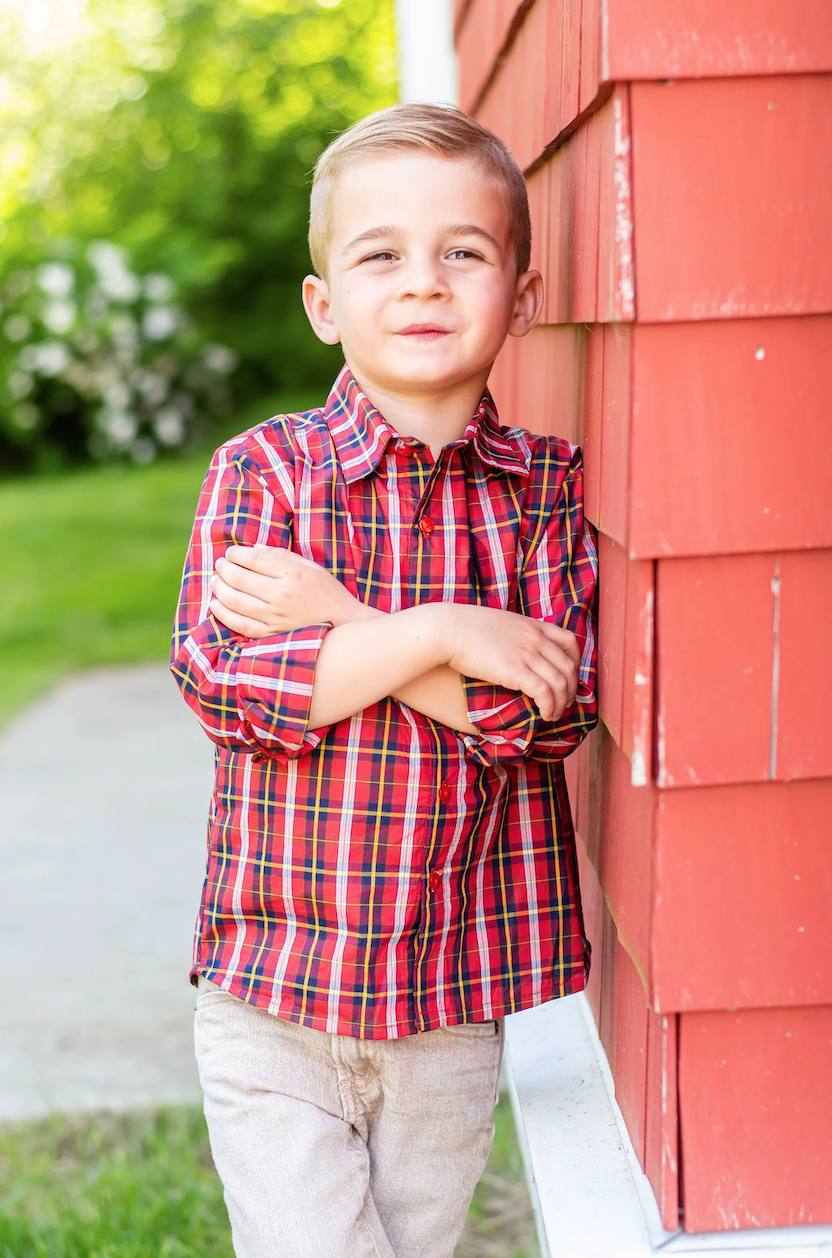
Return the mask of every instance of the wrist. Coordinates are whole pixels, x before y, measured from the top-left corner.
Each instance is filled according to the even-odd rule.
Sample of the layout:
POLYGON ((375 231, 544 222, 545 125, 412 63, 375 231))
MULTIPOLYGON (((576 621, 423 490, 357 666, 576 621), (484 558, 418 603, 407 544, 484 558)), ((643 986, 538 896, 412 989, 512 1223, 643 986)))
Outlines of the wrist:
POLYGON ((361 622, 379 618, 386 614, 376 608, 366 605, 354 596, 348 595, 349 602, 345 599, 337 608, 332 609, 333 613, 330 618, 334 626, 361 622))
POLYGON ((354 605, 351 621, 355 622, 360 621, 366 621, 386 617, 387 613, 385 613, 379 609, 365 604, 356 599, 354 605))
POLYGON ((420 614, 420 636, 424 636, 432 667, 438 667, 449 663, 455 649, 455 631, 456 617, 453 603, 433 602, 420 605, 412 610, 420 614))

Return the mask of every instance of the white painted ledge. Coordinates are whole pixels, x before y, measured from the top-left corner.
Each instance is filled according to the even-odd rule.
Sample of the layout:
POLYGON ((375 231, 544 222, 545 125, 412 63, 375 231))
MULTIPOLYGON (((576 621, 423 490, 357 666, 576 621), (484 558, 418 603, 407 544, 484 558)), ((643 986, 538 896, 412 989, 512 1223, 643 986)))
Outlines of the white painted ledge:
POLYGON ((780 1258, 832 1257, 832 1226, 805 1226, 747 1231, 693 1234, 664 1231, 653 1192, 639 1165, 615 1098, 612 1079, 586 998, 583 994, 563 998, 506 1018, 507 1075, 544 1258, 646 1258, 650 1255, 692 1254, 762 1256, 776 1255, 780 1258))

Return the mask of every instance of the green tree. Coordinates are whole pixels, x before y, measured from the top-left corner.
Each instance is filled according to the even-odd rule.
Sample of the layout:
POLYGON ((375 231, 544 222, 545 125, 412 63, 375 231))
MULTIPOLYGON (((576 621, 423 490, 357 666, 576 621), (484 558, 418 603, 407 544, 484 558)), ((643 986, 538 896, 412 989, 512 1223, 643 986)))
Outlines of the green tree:
MULTIPOLYGON (((311 166, 330 138, 359 116, 394 100, 395 54, 391 0, 129 0, 92 0, 68 36, 27 49, 24 8, 8 19, 0 62, 1 123, 0 172, 3 176, 0 280, 55 260, 84 260, 91 242, 104 240, 122 246, 136 273, 162 273, 174 279, 178 302, 204 341, 231 347, 238 363, 230 384, 238 404, 271 391, 327 382, 338 363, 338 353, 320 345, 310 333, 299 303, 299 281, 310 266, 305 238, 311 166)), ((37 450, 45 442, 63 458, 82 458, 87 449, 81 426, 52 413, 39 430, 14 435, 14 423, 7 424, 6 449, 37 450)), ((0 406, 15 403, 7 393, 0 406)))

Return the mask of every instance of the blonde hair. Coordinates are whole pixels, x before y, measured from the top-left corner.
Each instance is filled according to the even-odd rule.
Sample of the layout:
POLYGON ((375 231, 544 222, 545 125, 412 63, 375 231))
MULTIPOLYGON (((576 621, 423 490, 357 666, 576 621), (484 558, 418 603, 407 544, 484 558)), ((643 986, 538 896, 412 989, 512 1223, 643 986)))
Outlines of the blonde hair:
POLYGON ((335 139, 316 162, 310 204, 309 245, 313 265, 318 276, 326 277, 333 197, 342 175, 363 161, 407 151, 425 152, 450 160, 472 160, 479 163, 493 179, 506 201, 518 275, 530 267, 531 229, 526 183, 521 169, 504 143, 488 129, 457 108, 419 103, 404 103, 385 108, 358 121, 335 139))

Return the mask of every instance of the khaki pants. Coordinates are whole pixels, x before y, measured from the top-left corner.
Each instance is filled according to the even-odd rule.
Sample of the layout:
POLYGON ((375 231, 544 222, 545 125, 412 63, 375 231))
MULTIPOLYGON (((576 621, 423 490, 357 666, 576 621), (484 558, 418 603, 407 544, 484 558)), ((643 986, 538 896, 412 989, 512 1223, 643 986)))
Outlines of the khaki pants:
POLYGON ((237 1258, 451 1258, 491 1145, 503 1035, 501 1021, 445 1028, 395 1040, 361 1040, 299 1027, 243 1002, 200 978, 196 1017, 196 1050, 213 1156, 224 1186, 237 1258))

